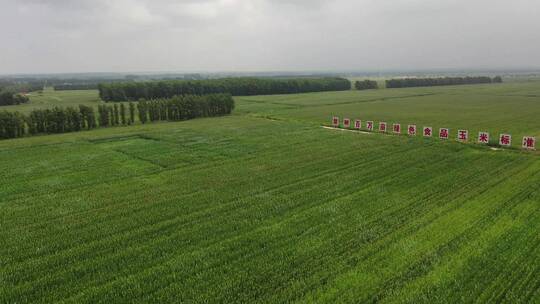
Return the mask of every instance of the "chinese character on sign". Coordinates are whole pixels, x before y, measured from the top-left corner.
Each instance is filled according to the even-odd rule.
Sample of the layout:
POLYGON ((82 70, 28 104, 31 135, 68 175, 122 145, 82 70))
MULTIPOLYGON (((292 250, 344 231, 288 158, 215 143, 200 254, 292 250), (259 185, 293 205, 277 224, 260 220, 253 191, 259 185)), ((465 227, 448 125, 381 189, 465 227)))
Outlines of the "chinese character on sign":
POLYGON ((355 123, 355 129, 359 129, 357 130, 361 129, 361 120, 356 120, 355 123))
POLYGON ((433 131, 432 127, 424 127, 423 130, 423 136, 426 137, 432 137, 433 131))
POLYGON ((333 117, 332 121, 332 125, 335 127, 338 127, 339 125, 339 118, 337 117, 333 117))
POLYGON ((478 142, 482 144, 488 144, 489 142, 489 133, 485 132, 479 132, 478 142))
POLYGON ((408 128, 408 135, 411 136, 416 136, 417 130, 417 129, 416 125, 409 125, 408 128))
POLYGON ((374 127, 374 122, 372 121, 367 121, 367 130, 372 131, 373 131, 374 127))
POLYGON ((535 150, 535 137, 529 137, 527 136, 523 138, 523 141, 522 146, 524 149, 535 150))
POLYGON ((449 129, 445 128, 440 128, 439 133, 439 138, 442 139, 448 139, 449 137, 449 129))
POLYGON ((345 128, 349 128, 350 126, 350 119, 346 118, 345 117, 343 121, 344 127, 345 128))
POLYGON ((380 122, 379 125, 379 131, 382 132, 386 132, 387 130, 387 123, 385 122, 380 122))
POLYGON ((402 133, 401 132, 401 125, 399 124, 393 124, 393 133, 398 134, 402 133))
POLYGON ((500 135, 499 144, 502 146, 511 146, 511 135, 506 134, 502 134, 500 135))
POLYGON ((465 142, 468 141, 468 130, 458 130, 458 140, 461 141, 465 142))

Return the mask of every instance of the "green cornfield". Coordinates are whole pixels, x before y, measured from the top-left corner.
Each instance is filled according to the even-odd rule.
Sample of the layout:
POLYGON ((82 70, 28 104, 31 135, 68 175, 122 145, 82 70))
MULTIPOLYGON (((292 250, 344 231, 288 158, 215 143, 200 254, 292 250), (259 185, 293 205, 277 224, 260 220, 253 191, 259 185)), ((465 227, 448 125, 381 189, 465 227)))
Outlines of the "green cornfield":
MULTIPOLYGON (((540 136, 540 81, 504 83, 506 84, 313 93, 289 95, 236 97, 236 111, 230 116, 99 129, 69 134, 42 136, 0 141, 0 303, 294 303, 540 303, 540 153, 520 150, 521 136, 540 136), (468 129, 472 138, 480 131, 513 134, 513 149, 495 150, 478 144, 415 137, 343 132, 320 128, 331 123, 332 116, 451 129, 453 139, 458 129, 468 129)), ((100 105, 96 91, 47 91, 20 108, 10 105, 9 110, 75 105, 100 105)))

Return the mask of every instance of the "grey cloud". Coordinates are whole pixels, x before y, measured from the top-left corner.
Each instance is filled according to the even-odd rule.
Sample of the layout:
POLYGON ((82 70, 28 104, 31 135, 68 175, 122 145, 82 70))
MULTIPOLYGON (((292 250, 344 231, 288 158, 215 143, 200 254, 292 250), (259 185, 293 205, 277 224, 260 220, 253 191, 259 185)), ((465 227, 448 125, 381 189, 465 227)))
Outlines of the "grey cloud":
POLYGON ((540 5, 537 0, 439 0, 398 0, 390 1, 368 0, 190 0, 179 1, 170 0, 1 0, 0 5, 0 35, 4 37, 0 53, 0 73, 112 71, 147 71, 286 70, 330 70, 335 69, 366 70, 449 68, 477 68, 540 67, 540 41, 537 37, 540 25, 537 15, 540 5))

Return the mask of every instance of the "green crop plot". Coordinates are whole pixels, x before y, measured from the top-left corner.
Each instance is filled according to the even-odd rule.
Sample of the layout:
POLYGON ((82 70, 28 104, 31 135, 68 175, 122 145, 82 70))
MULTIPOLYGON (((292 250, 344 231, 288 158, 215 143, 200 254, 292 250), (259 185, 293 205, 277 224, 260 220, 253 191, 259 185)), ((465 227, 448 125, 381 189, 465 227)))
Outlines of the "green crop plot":
POLYGON ((330 125, 330 118, 335 115, 344 118, 368 120, 400 123, 404 126, 408 124, 417 124, 419 128, 423 126, 430 126, 434 128, 450 128, 454 139, 458 129, 467 129, 474 137, 481 131, 488 131, 495 137, 502 133, 513 134, 515 146, 519 147, 522 136, 540 136, 540 82, 521 82, 517 83, 490 85, 474 85, 447 87, 392 89, 379 90, 299 94, 289 99, 285 95, 277 96, 238 97, 239 110, 253 115, 295 120, 318 125, 325 123, 330 125))
MULTIPOLYGON (((536 303, 540 297, 540 155, 516 150, 496 151, 477 145, 427 139, 344 132, 319 128, 334 116, 424 124, 436 127, 484 129, 493 133, 506 130, 515 136, 540 134, 540 82, 518 82, 509 84, 290 95, 238 97, 235 114, 224 117, 99 129, 91 131, 0 141, 0 303, 116 303, 120 302, 237 303, 375 303, 460 303, 479 302, 536 303)), ((86 91, 81 98, 92 103, 94 91, 86 91)), ((52 96, 71 92, 48 92, 52 96)))

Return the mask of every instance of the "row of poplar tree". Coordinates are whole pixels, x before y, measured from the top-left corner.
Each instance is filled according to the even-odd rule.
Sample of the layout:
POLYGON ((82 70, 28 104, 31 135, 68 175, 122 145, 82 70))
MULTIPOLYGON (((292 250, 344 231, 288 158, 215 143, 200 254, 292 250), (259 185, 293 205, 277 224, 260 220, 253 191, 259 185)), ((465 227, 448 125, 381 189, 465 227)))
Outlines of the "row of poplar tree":
POLYGON ((502 83, 502 78, 499 76, 492 78, 484 76, 480 76, 476 77, 454 77, 432 78, 412 78, 394 79, 386 80, 386 88, 394 88, 417 87, 441 86, 450 85, 480 84, 491 83, 502 83))
POLYGON ((267 95, 278 94, 288 94, 310 92, 333 91, 350 90, 351 84, 349 80, 342 78, 309 78, 233 78, 198 80, 173 80, 138 82, 121 82, 103 83, 98 85, 99 93, 101 99, 107 102, 112 101, 132 101, 142 99, 149 99, 168 98, 178 95, 199 95, 219 93, 228 93, 234 96, 267 95))
POLYGON ((234 108, 234 100, 230 94, 208 94, 210 95, 196 96, 191 95, 179 96, 168 99, 142 101, 136 104, 132 102, 127 104, 99 105, 96 113, 93 107, 81 105, 77 108, 73 107, 57 107, 50 109, 35 109, 27 115, 17 112, 0 111, 0 139, 15 138, 30 135, 74 132, 102 127, 134 124, 136 116, 141 123, 160 121, 175 121, 191 119, 199 117, 209 117, 230 114, 234 108))
POLYGON ((377 81, 369 80, 364 80, 360 81, 356 81, 355 83, 355 87, 358 91, 359 90, 378 89, 378 85, 377 81))

